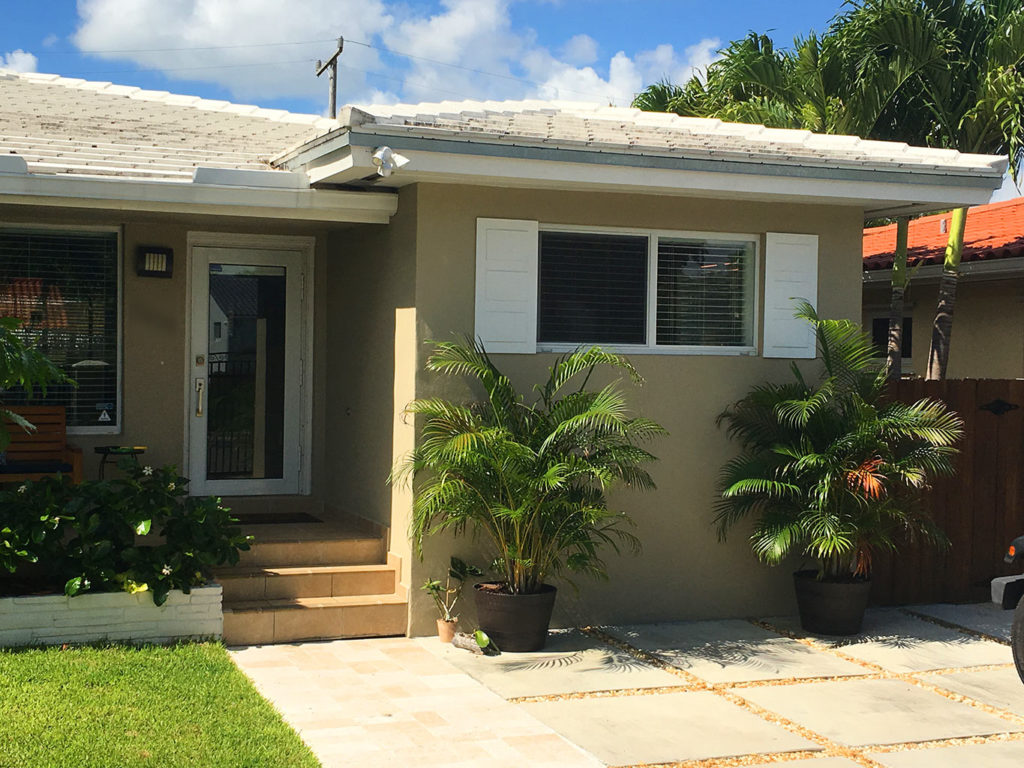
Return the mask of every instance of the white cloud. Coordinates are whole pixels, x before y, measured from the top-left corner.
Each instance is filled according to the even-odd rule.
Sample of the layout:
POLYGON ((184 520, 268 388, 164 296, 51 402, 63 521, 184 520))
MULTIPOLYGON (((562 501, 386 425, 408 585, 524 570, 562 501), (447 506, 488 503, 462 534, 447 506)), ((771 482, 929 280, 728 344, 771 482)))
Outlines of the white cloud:
POLYGON ((32 53, 19 49, 9 52, 0 54, 0 68, 8 69, 17 72, 33 72, 37 71, 38 58, 32 53))
POLYGON ((314 77, 312 60, 331 55, 333 37, 343 33, 347 39, 339 73, 339 102, 370 103, 456 99, 555 98, 628 104, 641 88, 665 76, 679 83, 710 62, 719 41, 706 39, 679 52, 667 44, 632 53, 620 51, 606 61, 598 61, 598 42, 584 33, 568 38, 555 52, 537 44, 533 30, 513 27, 508 7, 516 0, 441 0, 434 12, 418 12, 404 0, 244 0, 78 0, 79 25, 73 39, 78 48, 113 62, 124 61, 166 73, 172 79, 208 82, 227 88, 233 99, 260 103, 279 97, 304 98, 325 104, 327 83, 314 77), (300 45, 265 45, 279 42, 322 41, 300 45), (410 55, 394 55, 384 48, 410 55))
POLYGON ((577 34, 568 40, 561 49, 561 57, 566 63, 576 66, 590 65, 596 62, 598 57, 598 44, 593 38, 585 34, 577 34))
MULTIPOLYGON (((326 99, 326 75, 319 79, 314 76, 314 60, 330 56, 339 33, 360 41, 373 41, 393 23, 382 0, 305 0, 285 3, 278 0, 246 0, 242 3, 212 0, 78 0, 80 23, 72 39, 79 48, 111 61, 128 61, 143 67, 163 71, 173 79, 207 82, 227 87, 233 98, 258 102, 281 97, 326 99), (300 41, 322 41, 300 45, 277 45, 300 41)), ((379 69, 378 54, 364 47, 347 45, 341 62, 354 68, 339 71, 339 101, 345 101, 370 93, 362 70, 379 69)))
POLYGON ((46 36, 42 41, 42 45, 47 48, 51 47, 59 41, 58 35, 51 33, 46 36))

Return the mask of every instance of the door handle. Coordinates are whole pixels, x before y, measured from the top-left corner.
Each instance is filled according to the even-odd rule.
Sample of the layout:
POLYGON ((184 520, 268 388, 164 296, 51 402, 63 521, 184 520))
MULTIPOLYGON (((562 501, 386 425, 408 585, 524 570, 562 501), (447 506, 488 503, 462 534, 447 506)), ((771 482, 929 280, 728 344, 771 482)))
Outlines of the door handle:
POLYGON ((195 414, 196 417, 202 417, 204 414, 204 402, 205 380, 204 378, 196 378, 194 384, 197 396, 196 401, 197 402, 195 414))

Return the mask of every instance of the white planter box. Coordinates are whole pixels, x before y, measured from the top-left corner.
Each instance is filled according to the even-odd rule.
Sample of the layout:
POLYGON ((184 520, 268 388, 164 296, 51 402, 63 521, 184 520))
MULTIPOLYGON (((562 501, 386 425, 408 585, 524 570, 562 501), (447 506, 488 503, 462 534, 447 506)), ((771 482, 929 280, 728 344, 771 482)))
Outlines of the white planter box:
POLYGON ((220 639, 223 632, 222 587, 218 584, 194 588, 188 596, 179 590, 172 591, 163 606, 154 605, 150 592, 87 593, 71 598, 61 595, 28 596, 0 598, 0 647, 117 641, 140 643, 169 643, 181 640, 220 639))

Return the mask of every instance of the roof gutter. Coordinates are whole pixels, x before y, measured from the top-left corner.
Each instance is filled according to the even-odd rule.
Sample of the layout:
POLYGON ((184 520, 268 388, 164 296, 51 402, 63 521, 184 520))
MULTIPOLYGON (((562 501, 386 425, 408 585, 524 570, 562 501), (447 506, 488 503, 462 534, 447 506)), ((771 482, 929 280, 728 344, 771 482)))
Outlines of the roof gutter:
POLYGON ((392 193, 372 193, 310 189, 306 179, 278 171, 253 171, 198 168, 191 183, 27 173, 23 158, 18 168, 6 159, 0 167, 0 204, 41 205, 75 208, 107 208, 117 210, 271 218, 325 222, 386 224, 397 209, 397 195, 392 193))
POLYGON ((988 169, 921 169, 909 166, 876 169, 840 167, 826 163, 772 161, 761 158, 742 159, 709 151, 702 157, 565 147, 468 139, 456 134, 449 138, 434 138, 364 128, 358 124, 321 137, 276 157, 273 162, 278 167, 307 173, 311 184, 347 184, 366 178, 377 171, 370 160, 374 149, 384 145, 409 157, 410 163, 388 182, 393 186, 419 182, 494 184, 523 187, 636 192, 642 193, 809 202, 863 207, 866 217, 932 211, 955 206, 987 203, 1002 181, 1002 167, 998 162, 988 169))
MULTIPOLYGON (((958 272, 961 279, 986 280, 997 280, 1007 276, 1013 276, 1024 274, 1024 257, 1011 257, 990 260, 962 262, 958 272)), ((937 283, 941 278, 944 267, 940 264, 928 264, 910 268, 909 273, 912 283, 937 283)), ((862 280, 865 285, 883 284, 887 285, 891 283, 893 269, 864 270, 862 280)))
POLYGON ((706 172, 828 180, 916 184, 938 184, 991 191, 1001 185, 1008 161, 984 175, 967 168, 961 173, 924 172, 907 166, 894 170, 842 168, 824 161, 819 164, 811 161, 791 162, 760 159, 737 160, 724 153, 718 156, 711 150, 707 159, 649 153, 619 152, 604 150, 546 147, 520 143, 494 143, 447 138, 443 139, 411 136, 400 133, 376 132, 362 132, 351 130, 346 135, 346 145, 354 147, 374 147, 385 144, 395 149, 487 157, 538 160, 549 162, 572 163, 683 171, 706 172))

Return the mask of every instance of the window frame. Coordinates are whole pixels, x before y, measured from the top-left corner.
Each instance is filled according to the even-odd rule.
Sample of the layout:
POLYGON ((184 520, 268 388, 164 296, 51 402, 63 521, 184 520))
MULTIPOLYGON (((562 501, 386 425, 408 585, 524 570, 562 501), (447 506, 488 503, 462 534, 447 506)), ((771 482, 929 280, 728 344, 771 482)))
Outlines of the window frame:
MULTIPOLYGON (((608 345, 592 342, 609 350, 629 354, 697 355, 712 356, 757 356, 760 330, 760 296, 762 236, 758 234, 640 228, 566 225, 540 223, 539 233, 549 232, 591 234, 605 234, 642 236, 647 238, 648 244, 646 311, 646 344, 620 344, 608 345), (679 345, 660 345, 656 343, 657 321, 658 242, 660 238, 739 241, 751 243, 753 247, 751 256, 752 268, 746 291, 751 313, 751 345, 737 346, 679 345)), ((537 353, 566 353, 579 348, 580 344, 547 342, 537 339, 537 353)), ((538 261, 540 257, 540 242, 538 237, 538 261)), ((537 296, 540 289, 538 269, 537 296)))
POLYGON ((123 356, 124 334, 123 314, 124 294, 124 261, 123 254, 124 240, 123 227, 119 225, 76 225, 44 224, 29 222, 2 222, 0 226, 0 233, 5 231, 65 233, 70 235, 79 234, 115 234, 117 239, 115 252, 116 268, 116 389, 115 396, 116 426, 67 426, 67 434, 74 436, 107 435, 119 435, 123 433, 123 356))

